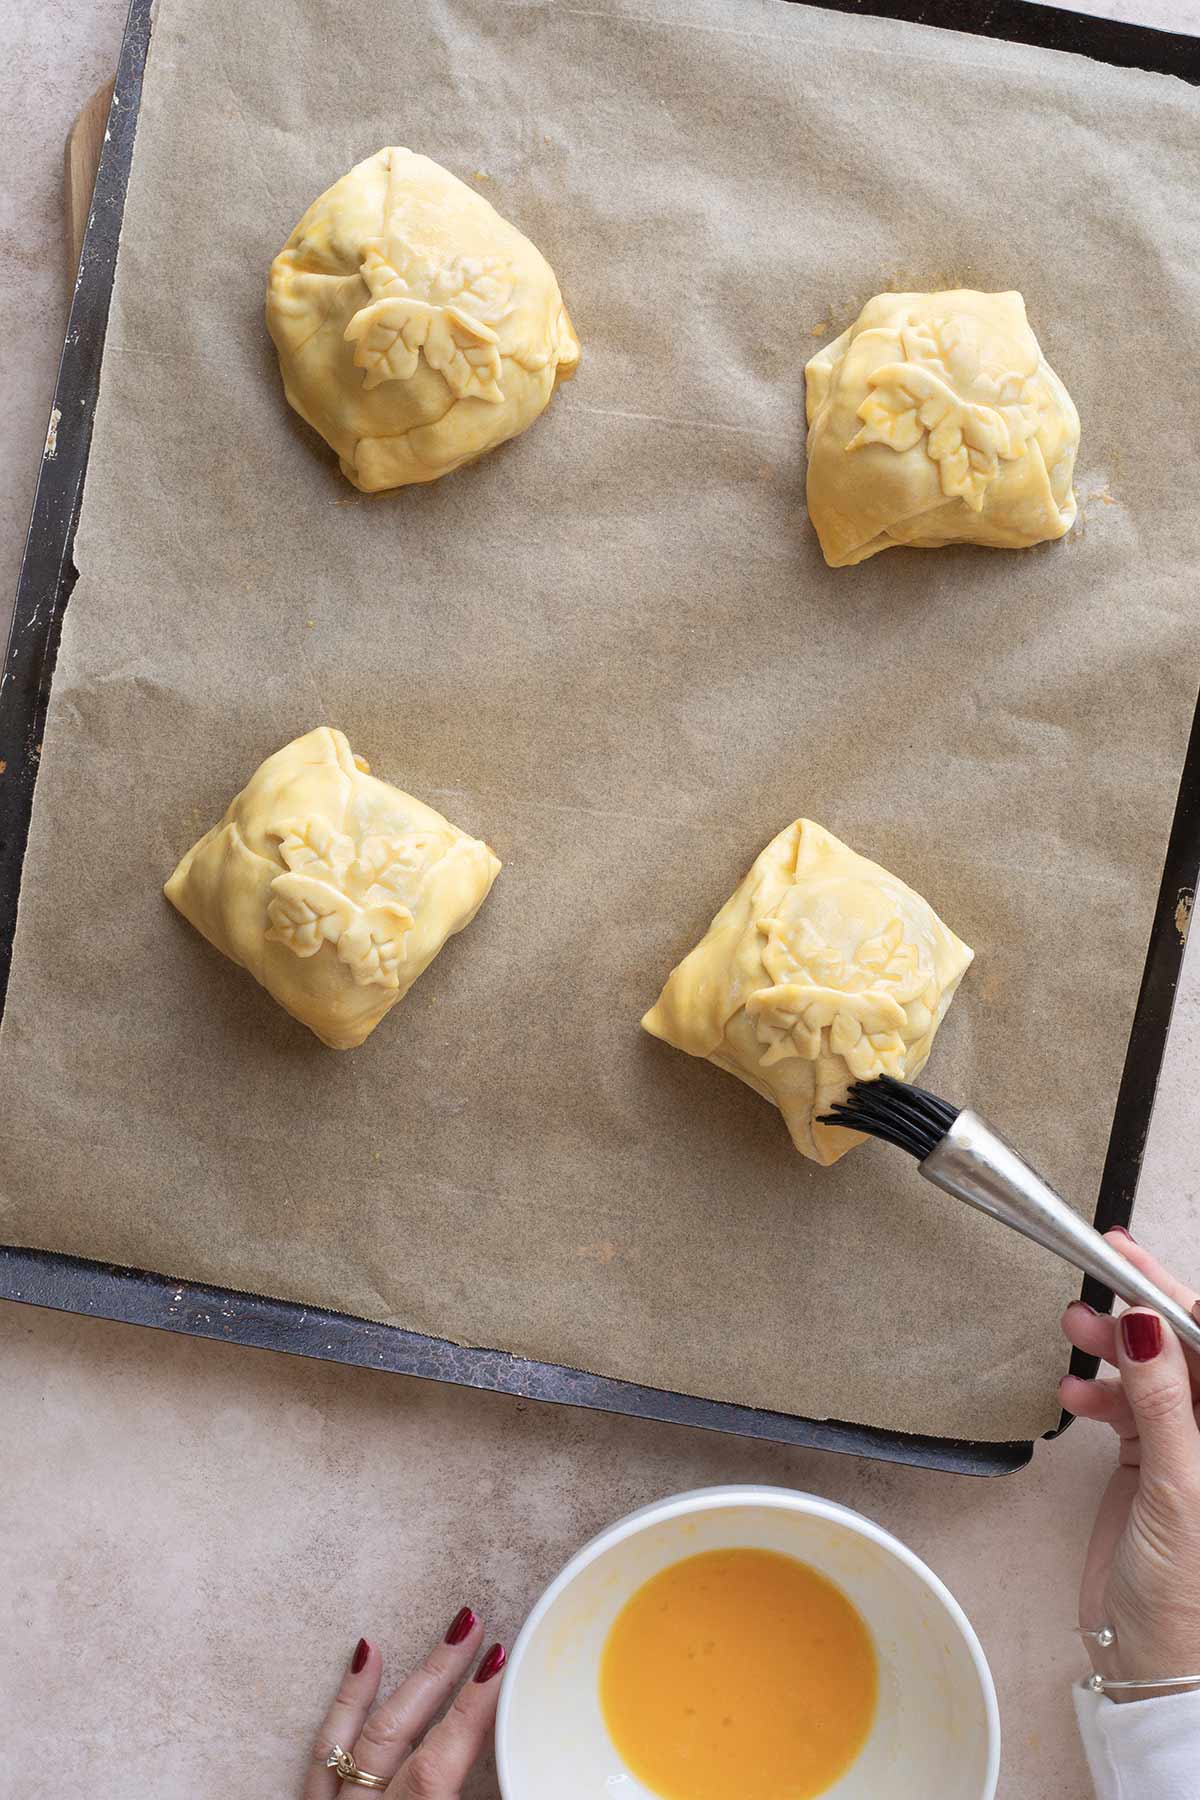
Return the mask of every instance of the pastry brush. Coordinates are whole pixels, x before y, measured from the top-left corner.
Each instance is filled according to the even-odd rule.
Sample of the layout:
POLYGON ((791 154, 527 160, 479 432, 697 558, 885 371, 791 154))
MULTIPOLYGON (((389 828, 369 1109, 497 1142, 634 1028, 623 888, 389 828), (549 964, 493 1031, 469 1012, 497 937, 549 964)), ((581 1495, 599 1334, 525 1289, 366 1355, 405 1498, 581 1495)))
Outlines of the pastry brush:
POLYGON ((1115 1250, 1047 1185, 1003 1138, 974 1112, 956 1108, 930 1093, 885 1075, 850 1086, 848 1100, 835 1106, 820 1122, 842 1126, 897 1146, 916 1158, 920 1174, 934 1185, 1015 1230, 1109 1288, 1129 1304, 1149 1307, 1165 1318, 1183 1342, 1200 1351, 1200 1326, 1188 1313, 1115 1250))

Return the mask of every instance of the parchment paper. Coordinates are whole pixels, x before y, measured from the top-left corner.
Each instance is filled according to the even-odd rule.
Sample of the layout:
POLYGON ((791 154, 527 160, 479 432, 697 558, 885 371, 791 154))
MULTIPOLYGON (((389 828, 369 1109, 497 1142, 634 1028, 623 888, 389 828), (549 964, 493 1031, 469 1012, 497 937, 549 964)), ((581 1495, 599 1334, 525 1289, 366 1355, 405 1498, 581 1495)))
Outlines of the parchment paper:
POLYGON ((978 952, 929 1066, 931 1086, 981 1107, 1091 1214, 1197 685, 1194 347, 1200 319, 1200 105, 1183 84, 1026 49, 756 0, 524 4, 162 0, 143 104, 71 602, 54 690, 0 1059, 2 1238, 324 1305, 475 1343, 743 1403, 939 1433, 1009 1439, 1053 1423, 1070 1271, 924 1186, 901 1154, 869 1146, 824 1172, 797 1157, 775 1112, 735 1080, 640 1035, 638 1017, 771 834, 805 813, 912 882, 978 952), (552 261, 585 347, 582 371, 530 433, 480 465, 430 487, 365 501, 285 407, 261 313, 267 265, 307 203, 355 161, 392 141, 424 150, 478 185, 552 261), (1022 288, 1035 330, 1082 412, 1081 524, 1070 540, 1032 553, 893 551, 851 571, 827 572, 803 512, 803 363, 880 287, 1022 288), (319 722, 339 725, 375 768, 493 844, 507 865, 483 911, 361 1051, 331 1054, 170 912, 159 884, 265 754, 319 722))

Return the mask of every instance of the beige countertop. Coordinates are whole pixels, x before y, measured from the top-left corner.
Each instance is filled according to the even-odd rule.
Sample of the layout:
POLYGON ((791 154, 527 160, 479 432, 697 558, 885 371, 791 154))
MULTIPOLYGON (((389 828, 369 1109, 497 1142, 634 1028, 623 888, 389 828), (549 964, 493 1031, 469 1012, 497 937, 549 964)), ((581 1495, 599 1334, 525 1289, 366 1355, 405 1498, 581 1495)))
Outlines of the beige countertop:
MULTIPOLYGON (((576 1545, 614 1516, 672 1490, 742 1480, 799 1485, 863 1510, 903 1538, 943 1576, 973 1619, 995 1671, 1005 1731, 1002 1800, 1087 1800, 1090 1790, 1075 1736, 1068 1685, 1084 1664, 1073 1630, 1075 1587, 1088 1524, 1113 1455, 1105 1435, 1079 1424, 1016 1476, 984 1483, 547 1407, 0 1303, 4 1479, 0 1486, 0 1584, 11 1619, 0 1645, 0 1792, 86 1795, 89 1800, 272 1800, 298 1791, 297 1771, 327 1692, 361 1633, 384 1645, 393 1672, 466 1601, 485 1611, 497 1634, 510 1638, 535 1594, 576 1545)), ((125 0, 18 0, 10 12, 0 125, 4 254, 0 291, 7 399, 0 425, 0 616, 15 582, 66 313, 65 253, 61 249, 61 146, 72 115, 114 67, 125 0)), ((1192 949, 1172 1035, 1136 1218, 1139 1238, 1200 1274, 1200 1112, 1200 956, 1192 949)), ((1200 32, 1200 0, 1098 0, 1086 10, 1200 32)))

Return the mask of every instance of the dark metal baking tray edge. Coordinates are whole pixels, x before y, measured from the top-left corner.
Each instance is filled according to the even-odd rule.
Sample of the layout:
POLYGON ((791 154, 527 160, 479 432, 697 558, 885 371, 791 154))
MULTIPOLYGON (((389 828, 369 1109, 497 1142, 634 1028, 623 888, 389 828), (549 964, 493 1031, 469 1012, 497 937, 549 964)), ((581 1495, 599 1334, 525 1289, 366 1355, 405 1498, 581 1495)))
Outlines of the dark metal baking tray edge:
POLYGON ((1200 38, 1104 18, 1025 0, 820 0, 823 9, 869 17, 880 17, 1077 54, 1118 66, 1171 75, 1200 85, 1200 38))
POLYGON ((651 1388, 481 1348, 466 1348, 396 1327, 219 1288, 170 1281, 160 1275, 62 1256, 0 1248, 0 1295, 72 1313, 83 1313, 261 1348, 383 1370, 527 1398, 718 1431, 813 1449, 822 1449, 973 1474, 1005 1472, 1027 1460, 1032 1445, 1017 1443, 984 1444, 902 1434, 840 1421, 816 1421, 651 1388))
MULTIPOLYGON (((812 1448, 975 1475, 1010 1473, 1029 1462, 1033 1443, 973 1441, 917 1436, 840 1421, 807 1419, 649 1388, 302 1306, 47 1252, 0 1247, 0 1298, 516 1395, 812 1448)), ((11 965, 21 874, 46 713, 63 616, 76 577, 71 558, 86 469, 105 333, 152 19, 153 0, 131 0, 114 96, 55 393, 54 421, 37 487, 0 691, 0 1015, 11 965)), ((1095 1216, 1101 1227, 1129 1221, 1182 959, 1176 909, 1193 893, 1200 856, 1200 710, 1194 723, 1095 1216)), ((957 0, 905 5, 902 0, 826 0, 827 10, 889 17, 1049 47, 1200 81, 1200 45, 1195 40, 1009 0, 970 9, 957 0)), ((1088 1281, 1083 1294, 1097 1307, 1112 1304, 1107 1291, 1088 1281)), ((1096 1361, 1075 1354, 1071 1368, 1084 1376, 1095 1373, 1096 1361)))

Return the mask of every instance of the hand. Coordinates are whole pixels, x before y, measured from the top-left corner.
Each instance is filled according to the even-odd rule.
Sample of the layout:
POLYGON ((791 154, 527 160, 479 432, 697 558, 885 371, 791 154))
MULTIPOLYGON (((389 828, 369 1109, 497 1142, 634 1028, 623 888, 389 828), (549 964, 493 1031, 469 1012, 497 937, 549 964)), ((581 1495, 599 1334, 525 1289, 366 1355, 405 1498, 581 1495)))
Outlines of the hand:
MULTIPOLYGON (((1120 1376, 1086 1381, 1067 1375, 1059 1386, 1062 1403, 1072 1414, 1110 1424, 1120 1440, 1119 1464, 1104 1495, 1088 1547, 1079 1602, 1080 1629, 1093 1631, 1109 1624, 1116 1633, 1116 1645, 1102 1650, 1089 1640, 1095 1669, 1112 1680, 1200 1675, 1200 1355, 1183 1348, 1169 1326, 1148 1308, 1132 1308, 1115 1321, 1078 1301, 1066 1308, 1061 1325, 1071 1344, 1116 1366, 1120 1376)), ((1122 1231, 1107 1233, 1109 1243, 1200 1321, 1200 1299, 1122 1231)), ((1153 1697, 1148 1689, 1112 1699, 1153 1697)))
POLYGON ((379 1704, 375 1704, 382 1674, 380 1649, 362 1639, 343 1676, 338 1693, 323 1722, 314 1746, 301 1800, 338 1800, 357 1800, 371 1790, 350 1782, 341 1785, 337 1771, 325 1765, 334 1745, 350 1752, 359 1771, 386 1779, 385 1800, 459 1800, 463 1784, 490 1739, 497 1707, 505 1651, 497 1644, 482 1659, 472 1680, 465 1679, 481 1646, 482 1626, 468 1607, 463 1609, 451 1624, 445 1639, 431 1650, 420 1668, 379 1704), (449 1708, 438 1724, 433 1722, 449 1701, 449 1708))

